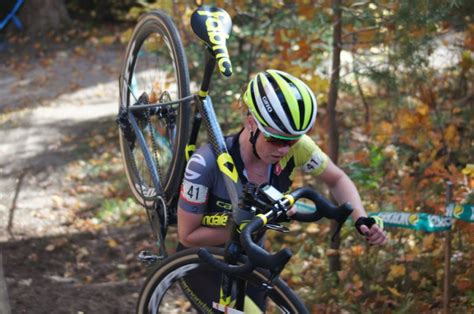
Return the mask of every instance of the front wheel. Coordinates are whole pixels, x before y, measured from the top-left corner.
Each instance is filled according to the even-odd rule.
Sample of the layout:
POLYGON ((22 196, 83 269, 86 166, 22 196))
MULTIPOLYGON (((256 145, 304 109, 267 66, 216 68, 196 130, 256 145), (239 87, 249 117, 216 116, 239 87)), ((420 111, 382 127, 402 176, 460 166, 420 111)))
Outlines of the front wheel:
MULTIPOLYGON (((199 248, 190 248, 182 251, 169 257, 159 264, 147 280, 140 294, 136 313, 178 313, 189 312, 193 313, 210 312, 219 312, 209 304, 203 302, 200 294, 215 290, 215 302, 219 303, 219 286, 208 278, 214 275, 209 273, 209 265, 201 261, 198 255, 199 248), (186 282, 193 276, 205 276, 200 283, 200 289, 190 289, 186 282)), ((307 313, 307 309, 301 301, 283 281, 278 279, 264 301, 266 313, 307 313)), ((266 271, 256 268, 252 273, 240 276, 239 279, 246 280, 248 290, 252 288, 262 291, 262 285, 268 281, 269 275, 266 271)), ((208 248, 209 252, 217 259, 224 260, 224 248, 208 248)), ((211 269, 214 273, 219 274, 217 270, 211 269)), ((245 313, 249 312, 246 307, 245 313)))
MULTIPOLYGON (((123 123, 120 128, 120 145, 126 173, 131 190, 138 202, 148 208, 156 206, 157 199, 166 200, 167 205, 176 197, 183 174, 185 161, 184 155, 185 147, 189 135, 190 113, 190 107, 189 100, 151 110, 147 109, 134 113, 141 136, 133 130, 126 114, 128 109, 135 105, 141 105, 172 102, 189 96, 189 77, 186 57, 179 34, 173 22, 165 13, 158 11, 153 11, 142 16, 134 30, 126 51, 120 82, 120 100, 119 109, 123 123), (156 172, 152 171, 149 166, 150 161, 155 164, 156 172), (142 149, 140 143, 148 147, 148 152, 142 149), (158 181, 160 186, 155 186, 158 181), (160 195, 161 190, 165 195, 160 195)), ((158 213, 163 217, 167 213, 158 213)))

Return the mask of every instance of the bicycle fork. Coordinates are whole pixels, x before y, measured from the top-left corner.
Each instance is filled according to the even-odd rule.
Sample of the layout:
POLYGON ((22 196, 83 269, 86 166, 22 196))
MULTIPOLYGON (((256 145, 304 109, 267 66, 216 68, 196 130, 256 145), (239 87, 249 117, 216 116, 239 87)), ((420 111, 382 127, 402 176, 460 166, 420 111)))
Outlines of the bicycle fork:
MULTIPOLYGON (((243 313, 249 309, 248 301, 251 305, 253 313, 256 309, 257 311, 256 305, 259 311, 265 312, 266 303, 260 304, 255 304, 253 300, 247 295, 247 283, 245 279, 241 278, 237 278, 227 274, 223 273, 220 289, 219 303, 213 304, 213 308, 226 314, 231 308, 233 313, 243 313)), ((233 265, 237 264, 239 257, 244 253, 240 241, 240 234, 237 230, 240 228, 232 227, 233 232, 231 236, 232 240, 227 245, 225 249, 225 255, 224 259, 226 263, 233 265)), ((262 293, 264 295, 259 295, 258 299, 266 300, 268 295, 272 290, 284 266, 283 264, 280 268, 270 270, 270 275, 267 281, 262 283, 260 287, 255 287, 257 291, 262 293)), ((263 233, 256 236, 259 238, 263 238, 263 233)))

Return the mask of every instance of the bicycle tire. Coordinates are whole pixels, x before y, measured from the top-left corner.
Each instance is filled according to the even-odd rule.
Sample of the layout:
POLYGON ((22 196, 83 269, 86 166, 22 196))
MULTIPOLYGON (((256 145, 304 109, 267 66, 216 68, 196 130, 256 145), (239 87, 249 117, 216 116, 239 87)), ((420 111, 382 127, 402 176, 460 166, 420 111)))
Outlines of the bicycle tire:
MULTIPOLYGON (((200 259, 198 255, 199 248, 190 248, 172 255, 157 265, 156 269, 149 275, 140 293, 137 306, 137 313, 170 313, 174 312, 178 313, 187 312, 192 303, 196 307, 196 303, 188 301, 177 282, 194 269, 197 271, 199 265, 206 265, 200 259)), ((270 304, 267 304, 267 312, 272 312, 278 308, 282 313, 309 313, 297 295, 279 278, 275 283, 272 290, 269 291, 267 298, 270 304)), ((261 286, 261 284, 268 281, 269 276, 268 272, 261 269, 256 269, 252 273, 240 276, 239 277, 244 279, 250 284, 261 286)), ((211 254, 216 258, 222 260, 224 255, 224 248, 207 248, 211 254)), ((205 312, 201 309, 197 309, 196 312, 205 312)))
MULTIPOLYGON (((140 18, 133 32, 127 47, 123 65, 120 85, 121 101, 119 108, 132 106, 145 91, 148 97, 146 101, 153 104, 159 93, 161 102, 180 99, 190 95, 189 85, 189 77, 185 52, 177 29, 170 17, 163 12, 156 10, 145 14, 140 18), (141 61, 146 61, 143 69, 141 61), (157 77, 146 77, 150 74, 157 77)), ((160 129, 162 121, 157 117, 148 118, 155 120, 150 123, 141 123, 142 132, 149 132, 148 145, 156 145, 154 136, 160 136, 159 141, 163 140, 157 150, 159 155, 160 163, 157 167, 159 180, 167 205, 176 200, 185 165, 184 151, 189 136, 190 114, 190 105, 188 101, 176 105, 175 125, 165 120, 165 126, 160 129)), ((139 203, 146 207, 152 207, 159 196, 153 184, 150 171, 144 161, 149 156, 145 156, 139 147, 138 142, 130 142, 124 135, 123 130, 119 130, 119 138, 123 162, 128 182, 134 196, 139 203)), ((166 117, 171 121, 173 117, 166 117)))

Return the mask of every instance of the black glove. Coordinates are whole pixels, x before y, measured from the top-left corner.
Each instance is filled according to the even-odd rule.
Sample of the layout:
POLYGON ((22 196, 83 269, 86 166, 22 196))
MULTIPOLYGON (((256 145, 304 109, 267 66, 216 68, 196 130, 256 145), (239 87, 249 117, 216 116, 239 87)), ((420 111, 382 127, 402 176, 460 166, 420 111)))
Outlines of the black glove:
POLYGON ((355 225, 356 228, 358 232, 362 235, 367 235, 361 231, 360 227, 363 225, 367 226, 369 229, 373 226, 372 225, 376 224, 376 220, 374 218, 370 217, 359 217, 356 222, 355 225))

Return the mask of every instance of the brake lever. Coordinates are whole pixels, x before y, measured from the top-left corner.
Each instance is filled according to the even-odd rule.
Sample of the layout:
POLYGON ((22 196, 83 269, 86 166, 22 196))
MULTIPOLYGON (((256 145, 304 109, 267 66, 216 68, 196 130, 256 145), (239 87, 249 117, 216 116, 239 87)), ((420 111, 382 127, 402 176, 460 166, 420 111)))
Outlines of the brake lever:
POLYGON ((286 227, 279 224, 273 224, 267 223, 265 226, 266 229, 277 231, 283 233, 287 233, 291 231, 286 227))
POLYGON ((336 239, 336 236, 340 233, 340 229, 341 231, 343 224, 344 226, 345 221, 341 221, 343 222, 338 222, 337 228, 333 235, 332 234, 331 241, 334 243, 336 239))
POLYGON ((338 224, 336 230, 332 236, 331 239, 332 242, 335 242, 336 236, 339 234, 342 227, 346 221, 353 211, 352 205, 349 203, 344 203, 343 205, 339 206, 338 210, 344 213, 337 219, 336 220, 338 224))

